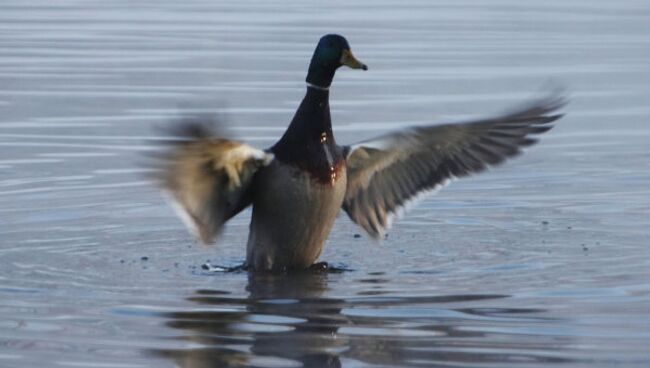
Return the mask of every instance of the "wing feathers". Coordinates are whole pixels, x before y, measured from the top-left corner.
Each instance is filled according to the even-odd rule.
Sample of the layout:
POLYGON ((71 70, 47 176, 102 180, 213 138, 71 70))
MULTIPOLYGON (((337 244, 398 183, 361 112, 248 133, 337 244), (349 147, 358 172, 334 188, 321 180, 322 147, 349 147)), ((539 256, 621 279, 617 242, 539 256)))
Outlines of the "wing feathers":
POLYGON ((482 171, 520 153, 522 148, 536 143, 537 139, 532 136, 544 133, 553 127, 551 123, 563 116, 553 112, 565 105, 566 101, 562 96, 558 96, 537 101, 515 111, 499 117, 457 124, 450 124, 412 128, 407 130, 390 134, 346 148, 348 173, 348 185, 343 207, 352 219, 374 237, 382 236, 390 221, 390 217, 406 203, 422 192, 434 189, 444 184, 449 179, 482 171))
POLYGON ((213 134, 209 127, 203 124, 192 122, 177 127, 172 131, 183 140, 168 141, 172 144, 164 153, 158 156, 160 160, 155 178, 163 191, 169 199, 177 213, 194 234, 204 243, 210 243, 220 231, 226 221, 250 204, 249 191, 253 176, 260 167, 268 165, 273 160, 273 155, 236 141, 212 137, 213 134))

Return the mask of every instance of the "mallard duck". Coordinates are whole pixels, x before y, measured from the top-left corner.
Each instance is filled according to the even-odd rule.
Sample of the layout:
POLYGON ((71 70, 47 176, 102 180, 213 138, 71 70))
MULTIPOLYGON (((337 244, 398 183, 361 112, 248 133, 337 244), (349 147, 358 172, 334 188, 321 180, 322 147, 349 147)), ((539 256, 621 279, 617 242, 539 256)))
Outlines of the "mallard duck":
POLYGON ((329 104, 329 89, 337 68, 344 66, 354 69, 367 70, 367 66, 355 58, 346 39, 340 35, 330 34, 320 38, 309 65, 306 93, 284 135, 271 148, 260 150, 241 142, 218 137, 203 123, 188 123, 177 130, 185 139, 168 151, 158 181, 182 218, 196 236, 204 243, 212 242, 227 221, 252 204, 252 217, 247 247, 246 266, 253 270, 283 270, 308 268, 317 260, 341 208, 372 238, 381 239, 390 225, 392 216, 406 203, 420 193, 436 189, 451 179, 482 171, 520 153, 521 148, 537 142, 533 136, 551 130, 551 123, 561 117, 556 111, 565 104, 564 98, 557 95, 538 100, 500 116, 459 123, 412 127, 348 146, 338 145, 333 134, 329 104))

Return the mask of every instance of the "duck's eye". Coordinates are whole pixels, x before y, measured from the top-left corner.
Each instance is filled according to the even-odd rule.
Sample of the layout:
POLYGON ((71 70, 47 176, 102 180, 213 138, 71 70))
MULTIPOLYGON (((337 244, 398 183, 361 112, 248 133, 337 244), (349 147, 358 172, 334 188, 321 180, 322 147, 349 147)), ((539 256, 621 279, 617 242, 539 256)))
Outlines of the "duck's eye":
POLYGON ((333 42, 329 42, 328 45, 329 47, 333 47, 334 45, 334 43, 333 42))

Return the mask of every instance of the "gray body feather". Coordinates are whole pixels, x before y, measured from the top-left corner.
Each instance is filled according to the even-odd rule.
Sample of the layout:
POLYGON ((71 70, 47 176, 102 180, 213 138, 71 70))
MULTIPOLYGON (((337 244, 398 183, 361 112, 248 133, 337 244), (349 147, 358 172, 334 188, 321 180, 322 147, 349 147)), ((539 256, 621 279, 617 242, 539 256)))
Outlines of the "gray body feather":
POLYGON ((313 264, 322 251, 325 242, 343 202, 347 184, 344 168, 337 181, 333 185, 319 182, 308 173, 300 170, 294 166, 287 165, 275 159, 269 166, 260 168, 253 180, 253 211, 247 248, 247 264, 257 270, 282 270, 288 268, 306 268, 313 264))

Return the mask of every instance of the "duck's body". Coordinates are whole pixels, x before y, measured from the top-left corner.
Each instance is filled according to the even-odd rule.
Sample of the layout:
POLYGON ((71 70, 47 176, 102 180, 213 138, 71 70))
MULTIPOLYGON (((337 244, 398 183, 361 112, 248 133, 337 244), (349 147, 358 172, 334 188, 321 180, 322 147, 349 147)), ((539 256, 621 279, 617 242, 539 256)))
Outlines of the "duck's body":
POLYGON ((346 171, 342 148, 336 144, 332 131, 329 107, 329 91, 307 86, 307 92, 285 134, 270 150, 276 156, 271 164, 259 169, 252 181, 252 201, 253 211, 247 248, 247 265, 255 269, 278 270, 293 268, 308 268, 320 256, 326 239, 341 208, 346 190, 346 171))
POLYGON ((366 66, 354 58, 345 39, 337 35, 327 35, 320 40, 310 64, 307 80, 307 92, 287 130, 275 145, 264 151, 233 141, 214 138, 203 124, 188 124, 180 133, 190 139, 171 152, 161 176, 162 187, 169 193, 184 220, 204 242, 212 241, 227 220, 249 205, 253 207, 247 250, 247 266, 254 270, 279 270, 307 268, 317 260, 337 215, 341 208, 372 237, 381 238, 389 224, 391 216, 406 202, 422 191, 434 189, 449 179, 480 171, 520 152, 520 148, 536 142, 530 135, 545 132, 552 127, 547 124, 562 116, 550 114, 565 103, 561 97, 546 98, 505 115, 466 123, 416 127, 389 134, 350 146, 338 146, 334 138, 329 109, 329 88, 336 69, 343 65, 366 70, 366 66))
POLYGON ((253 210, 247 249, 247 265, 258 270, 280 270, 292 268, 306 268, 313 264, 320 255, 328 235, 341 208, 346 189, 345 169, 340 170, 340 177, 332 183, 319 181, 310 174, 293 165, 274 160, 270 165, 259 170, 253 182, 253 210))

